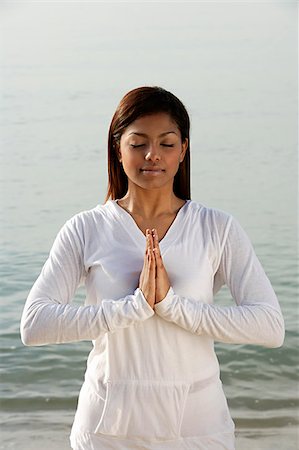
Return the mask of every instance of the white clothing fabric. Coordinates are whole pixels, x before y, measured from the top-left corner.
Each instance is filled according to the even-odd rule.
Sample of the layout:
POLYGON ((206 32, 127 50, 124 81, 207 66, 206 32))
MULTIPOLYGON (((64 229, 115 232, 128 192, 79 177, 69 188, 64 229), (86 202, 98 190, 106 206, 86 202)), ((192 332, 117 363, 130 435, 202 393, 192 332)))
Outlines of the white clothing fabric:
POLYGON ((21 322, 21 336, 25 345, 40 345, 93 339, 93 348, 88 358, 85 380, 81 390, 71 436, 72 448, 78 450, 210 450, 234 450, 234 425, 229 412, 219 376, 219 366, 213 344, 214 340, 234 344, 257 344, 269 347, 281 347, 284 337, 284 323, 277 299, 269 281, 256 256, 247 235, 232 216, 219 210, 208 208, 192 200, 186 201, 160 243, 161 252, 171 285, 166 297, 152 309, 137 286, 142 268, 145 248, 145 237, 130 214, 117 204, 117 200, 110 200, 104 204, 73 216, 60 230, 45 264, 27 299, 21 322), (213 305, 213 297, 223 284, 228 284, 235 304, 227 307, 213 305), (83 307, 70 304, 79 283, 85 283, 87 296, 83 307))

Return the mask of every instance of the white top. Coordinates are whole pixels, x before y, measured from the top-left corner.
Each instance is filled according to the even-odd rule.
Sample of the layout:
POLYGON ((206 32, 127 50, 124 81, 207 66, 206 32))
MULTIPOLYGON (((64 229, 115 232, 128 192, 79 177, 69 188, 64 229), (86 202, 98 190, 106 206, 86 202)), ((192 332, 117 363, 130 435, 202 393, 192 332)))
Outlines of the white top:
POLYGON ((232 216, 219 210, 207 208, 189 199, 180 210, 160 244, 161 253, 172 286, 164 299, 152 309, 137 286, 144 259, 145 237, 130 214, 117 204, 117 200, 110 200, 105 204, 78 214, 66 222, 58 234, 47 260, 27 299, 21 322, 21 336, 25 345, 40 345, 93 339, 93 349, 90 354, 71 437, 72 446, 76 449, 139 449, 143 446, 150 450, 234 449, 233 431, 234 426, 228 411, 219 376, 219 365, 214 350, 213 341, 240 344, 257 344, 269 347, 281 347, 284 337, 284 322, 276 296, 246 234, 232 216), (235 301, 234 305, 224 307, 213 304, 213 297, 223 284, 227 284, 235 301), (80 283, 85 283, 87 293, 84 306, 70 305, 76 290, 80 283))

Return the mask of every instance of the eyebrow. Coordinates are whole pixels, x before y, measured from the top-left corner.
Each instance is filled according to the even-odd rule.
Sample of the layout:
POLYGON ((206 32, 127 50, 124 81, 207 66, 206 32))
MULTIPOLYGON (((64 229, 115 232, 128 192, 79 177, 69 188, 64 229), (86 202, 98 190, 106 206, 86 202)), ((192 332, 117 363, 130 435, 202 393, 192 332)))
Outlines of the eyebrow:
MULTIPOLYGON (((143 133, 136 132, 132 131, 134 132, 129 133, 129 136, 133 134, 138 136, 147 137, 147 134, 143 133)), ((159 137, 162 137, 169 134, 178 134, 174 131, 166 131, 168 132, 164 132, 159 135, 159 137)))

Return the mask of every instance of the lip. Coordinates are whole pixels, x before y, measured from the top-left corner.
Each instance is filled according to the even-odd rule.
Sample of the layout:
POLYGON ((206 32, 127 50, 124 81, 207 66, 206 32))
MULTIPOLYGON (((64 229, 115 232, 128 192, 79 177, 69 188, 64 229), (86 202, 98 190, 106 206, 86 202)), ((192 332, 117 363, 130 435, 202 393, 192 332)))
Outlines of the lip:
POLYGON ((145 168, 140 170, 143 175, 154 176, 158 176, 164 173, 165 171, 165 170, 158 168, 145 168))
POLYGON ((142 173, 143 172, 162 172, 166 171, 162 169, 157 167, 147 167, 140 169, 142 173))

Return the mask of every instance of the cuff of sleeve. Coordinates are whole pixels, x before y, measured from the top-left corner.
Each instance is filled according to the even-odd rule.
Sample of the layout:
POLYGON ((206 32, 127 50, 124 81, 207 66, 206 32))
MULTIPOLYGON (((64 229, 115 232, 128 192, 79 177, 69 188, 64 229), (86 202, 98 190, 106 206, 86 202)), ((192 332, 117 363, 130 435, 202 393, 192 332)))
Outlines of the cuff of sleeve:
POLYGON ((165 314, 169 308, 172 303, 174 292, 172 287, 170 287, 166 295, 163 300, 162 300, 158 303, 156 303, 154 308, 155 308, 156 313, 161 316, 165 315, 165 314))
POLYGON ((134 295, 129 295, 122 299, 118 300, 102 300, 102 311, 107 325, 108 331, 113 332, 119 329, 128 327, 143 321, 153 316, 154 312, 144 297, 141 291, 137 288, 134 293, 134 295))
POLYGON ((137 302, 141 304, 143 311, 144 315, 142 316, 141 320, 145 320, 145 319, 149 318, 154 315, 154 311, 152 307, 149 304, 144 296, 142 290, 141 292, 140 288, 138 288, 134 291, 134 295, 136 298, 137 302))

